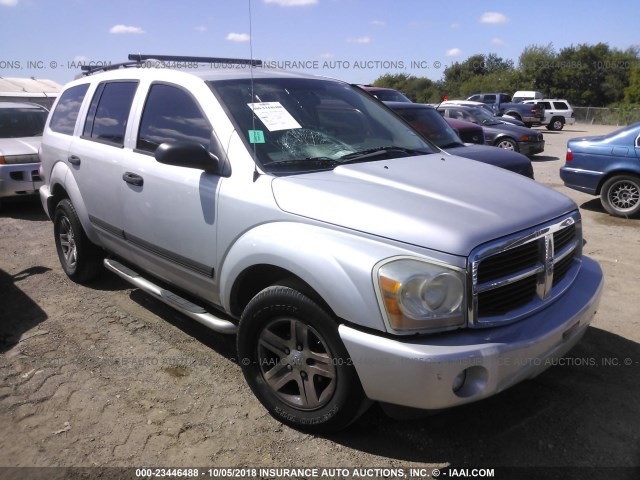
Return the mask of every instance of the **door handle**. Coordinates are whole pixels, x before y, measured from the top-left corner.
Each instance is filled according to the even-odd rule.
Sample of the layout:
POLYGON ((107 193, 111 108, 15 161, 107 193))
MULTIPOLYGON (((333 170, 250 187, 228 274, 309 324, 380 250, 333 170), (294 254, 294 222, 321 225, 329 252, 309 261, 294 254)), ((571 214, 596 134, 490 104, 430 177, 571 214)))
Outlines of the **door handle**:
POLYGON ((122 177, 122 178, 125 182, 135 186, 142 186, 143 184, 143 177, 140 176, 131 172, 125 172, 122 177))
POLYGON ((78 157, 74 155, 72 155, 68 157, 69 164, 70 163, 77 166, 80 165, 81 161, 82 160, 78 157))

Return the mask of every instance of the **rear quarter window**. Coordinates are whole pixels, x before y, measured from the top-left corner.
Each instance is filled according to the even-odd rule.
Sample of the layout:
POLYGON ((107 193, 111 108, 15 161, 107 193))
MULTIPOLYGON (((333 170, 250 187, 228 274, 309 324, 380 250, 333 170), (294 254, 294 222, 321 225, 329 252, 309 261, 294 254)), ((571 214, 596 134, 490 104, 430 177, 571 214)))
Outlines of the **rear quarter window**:
POLYGON ((564 102, 554 102, 554 105, 555 109, 560 110, 568 110, 569 108, 569 106, 564 102))
POLYGON ((60 98, 54 111, 53 112, 49 127, 54 132, 71 135, 73 134, 79 111, 89 86, 89 84, 82 84, 70 88, 64 91, 60 98))

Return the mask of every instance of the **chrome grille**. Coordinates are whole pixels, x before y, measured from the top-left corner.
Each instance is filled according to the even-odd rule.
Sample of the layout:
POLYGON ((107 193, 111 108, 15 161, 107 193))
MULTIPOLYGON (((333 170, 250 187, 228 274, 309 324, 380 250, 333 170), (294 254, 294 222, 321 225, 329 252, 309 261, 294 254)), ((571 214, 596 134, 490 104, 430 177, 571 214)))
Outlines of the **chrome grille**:
POLYGON ((579 213, 575 212, 531 230, 499 240, 475 249, 470 258, 469 268, 472 280, 469 307, 469 327, 492 326, 516 321, 543 307, 556 298, 570 285, 579 269, 582 251, 582 239, 581 222, 579 213))

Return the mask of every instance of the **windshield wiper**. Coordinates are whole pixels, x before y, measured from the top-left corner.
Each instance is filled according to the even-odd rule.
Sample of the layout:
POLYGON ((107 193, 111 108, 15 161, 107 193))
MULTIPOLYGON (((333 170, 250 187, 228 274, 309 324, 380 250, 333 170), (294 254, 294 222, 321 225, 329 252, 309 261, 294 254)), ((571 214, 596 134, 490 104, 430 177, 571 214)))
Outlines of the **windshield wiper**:
POLYGON ((390 145, 392 146, 388 146, 378 147, 348 154, 341 157, 341 164, 345 164, 359 162, 386 155, 390 152, 400 152, 405 154, 405 156, 421 155, 429 153, 429 152, 390 145))

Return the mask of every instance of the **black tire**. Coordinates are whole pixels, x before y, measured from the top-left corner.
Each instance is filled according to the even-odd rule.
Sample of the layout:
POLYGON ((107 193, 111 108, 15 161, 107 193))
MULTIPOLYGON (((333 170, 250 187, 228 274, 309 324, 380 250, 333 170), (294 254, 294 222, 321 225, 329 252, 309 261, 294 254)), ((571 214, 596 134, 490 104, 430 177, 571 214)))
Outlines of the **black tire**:
POLYGON ((553 117, 549 123, 546 128, 551 131, 559 131, 563 129, 564 125, 564 119, 560 117, 553 117))
POLYGON ((75 210, 71 202, 67 199, 63 199, 56 207, 54 214, 54 237, 59 260, 65 272, 70 279, 78 283, 86 282, 96 277, 100 272, 102 267, 103 251, 91 242, 86 235, 75 210))
POLYGON ((514 140, 508 137, 498 138, 494 143, 494 146, 507 150, 517 152, 519 152, 519 148, 517 142, 514 140))
POLYGON ((603 185, 601 191, 601 202, 605 210, 612 215, 626 218, 640 215, 640 178, 632 175, 619 175, 609 178, 603 185))
POLYGON ((367 402, 355 369, 339 336, 336 322, 331 316, 305 295, 287 286, 271 286, 258 293, 249 303, 242 314, 237 335, 238 356, 246 380, 255 395, 275 419, 294 428, 314 433, 330 433, 344 428, 354 421, 364 411, 363 407, 367 402))

